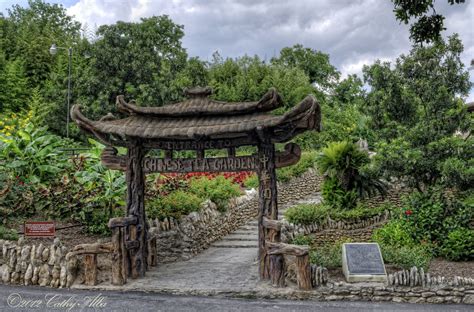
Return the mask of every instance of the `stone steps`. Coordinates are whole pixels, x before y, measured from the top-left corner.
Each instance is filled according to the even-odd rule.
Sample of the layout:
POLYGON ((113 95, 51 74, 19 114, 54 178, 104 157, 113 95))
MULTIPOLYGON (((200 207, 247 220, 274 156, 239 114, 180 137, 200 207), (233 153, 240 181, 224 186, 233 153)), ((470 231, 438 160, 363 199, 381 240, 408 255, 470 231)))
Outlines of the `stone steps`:
POLYGON ((224 248, 257 248, 258 244, 256 240, 248 241, 238 241, 220 240, 222 241, 214 242, 211 246, 211 247, 224 248))
POLYGON ((221 240, 228 241, 257 241, 258 239, 258 234, 256 233, 251 233, 254 235, 238 234, 231 234, 226 236, 221 240))
POLYGON ((258 230, 258 226, 251 226, 243 225, 245 226, 241 226, 235 231, 256 231, 258 230))

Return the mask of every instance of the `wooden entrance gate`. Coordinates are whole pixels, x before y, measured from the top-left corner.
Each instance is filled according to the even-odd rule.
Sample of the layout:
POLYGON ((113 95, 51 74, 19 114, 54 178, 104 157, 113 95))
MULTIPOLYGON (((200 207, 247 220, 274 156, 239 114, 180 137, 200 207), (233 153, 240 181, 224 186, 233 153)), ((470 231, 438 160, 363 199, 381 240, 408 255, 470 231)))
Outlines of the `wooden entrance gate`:
POLYGON ((277 264, 279 257, 274 257, 275 262, 270 266, 270 254, 275 256, 290 252, 288 248, 279 243, 279 233, 270 221, 278 219, 276 168, 292 165, 299 161, 301 150, 294 142, 286 144, 283 152, 275 151, 275 143, 287 142, 298 134, 308 130, 320 130, 321 118, 320 106, 312 96, 308 96, 291 110, 280 116, 269 113, 283 104, 275 89, 271 89, 257 102, 228 103, 215 101, 209 98, 212 89, 199 87, 185 91, 188 99, 182 102, 160 107, 140 107, 125 101, 123 96, 117 96, 117 105, 119 110, 129 116, 120 120, 109 114, 96 121, 89 120, 81 113, 79 105, 73 105, 71 112, 71 117, 81 129, 91 134, 107 145, 102 154, 102 162, 107 168, 125 171, 127 184, 127 194, 126 217, 110 219, 109 226, 112 230, 113 269, 112 284, 124 284, 128 277, 134 278, 143 277, 151 261, 148 254, 150 248, 145 211, 145 174, 155 172, 215 172, 256 171, 259 177, 258 254, 260 279, 276 279, 282 273, 277 264), (258 150, 255 155, 237 156, 235 149, 242 146, 256 146, 258 150), (205 151, 211 149, 226 149, 228 157, 206 158, 205 151), (192 150, 196 152, 196 158, 173 158, 173 151, 192 150), (146 157, 149 150, 164 150, 165 158, 146 157), (119 155, 115 146, 127 147, 127 155, 119 155))

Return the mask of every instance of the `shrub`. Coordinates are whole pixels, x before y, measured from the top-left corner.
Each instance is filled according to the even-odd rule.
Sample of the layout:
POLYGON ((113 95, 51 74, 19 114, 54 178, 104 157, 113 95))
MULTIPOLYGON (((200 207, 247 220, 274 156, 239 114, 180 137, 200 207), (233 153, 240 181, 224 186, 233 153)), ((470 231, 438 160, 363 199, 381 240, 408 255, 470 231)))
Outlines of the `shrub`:
POLYGON ((178 220, 182 215, 186 215, 194 211, 199 211, 201 204, 204 200, 200 197, 193 193, 187 192, 180 190, 176 190, 163 197, 159 197, 152 200, 146 205, 147 213, 151 218, 157 218, 161 220, 165 218, 172 217, 178 220))
POLYGON ((325 220, 329 214, 329 212, 332 208, 326 205, 322 204, 300 204, 302 205, 293 206, 287 209, 284 214, 285 218, 291 223, 296 224, 307 225, 312 224, 317 222, 321 222, 325 220))
POLYGON ((209 199, 216 204, 219 210, 224 211, 227 207, 229 199, 236 196, 240 195, 241 193, 240 187, 229 180, 222 176, 218 176, 213 179, 203 178, 192 179, 189 186, 189 192, 190 192, 201 198, 209 199))
POLYGON ((374 231, 372 238, 373 240, 381 245, 391 246, 395 248, 397 247, 406 246, 410 247, 415 245, 415 242, 410 233, 406 223, 402 220, 392 220, 384 226, 374 231))
POLYGON ((346 141, 330 143, 318 156, 316 160, 318 168, 325 177, 322 191, 323 199, 330 205, 339 208, 352 209, 356 204, 357 198, 362 198, 374 195, 378 193, 384 194, 386 190, 385 184, 377 178, 377 172, 369 167, 370 160, 367 152, 360 150, 354 143, 346 141))
MULTIPOLYGON (((443 246, 443 241, 448 237, 448 233, 461 227, 469 228, 474 216, 474 210, 472 204, 469 204, 469 200, 463 200, 456 197, 452 198, 446 195, 442 190, 436 188, 432 188, 423 193, 417 192, 410 195, 407 199, 404 207, 406 211, 410 211, 410 215, 406 217, 407 222, 413 237, 417 242, 424 241, 432 242, 437 247, 443 246)), ((440 251, 435 247, 436 254, 440 251)))
POLYGON ((445 257, 450 260, 456 261, 465 260, 474 260, 474 229, 462 228, 461 227, 448 233, 447 238, 443 242, 441 250, 441 254, 445 257))
POLYGON ((409 269, 414 266, 421 267, 427 270, 432 257, 432 253, 429 245, 400 246, 396 246, 383 244, 380 244, 383 259, 386 263, 390 263, 399 266, 404 269, 409 269))
POLYGON ((329 177, 324 179, 322 186, 322 196, 326 204, 327 204, 334 208, 351 209, 355 207, 357 203, 357 195, 354 190, 346 191, 344 190, 337 179, 329 177))
POLYGON ((246 188, 258 188, 259 184, 258 177, 256 174, 251 174, 253 175, 249 175, 244 181, 244 183, 243 183, 246 188))
POLYGON ((342 244, 351 242, 351 238, 344 238, 339 240, 334 243, 315 248, 310 251, 310 262, 327 268, 336 268, 342 266, 342 244))
POLYGON ((291 244, 300 245, 311 245, 313 241, 313 240, 310 236, 306 236, 301 234, 299 234, 295 236, 291 242, 291 244))
POLYGON ((9 240, 18 240, 18 235, 16 231, 12 229, 8 229, 1 225, 0 226, 0 239, 9 240))

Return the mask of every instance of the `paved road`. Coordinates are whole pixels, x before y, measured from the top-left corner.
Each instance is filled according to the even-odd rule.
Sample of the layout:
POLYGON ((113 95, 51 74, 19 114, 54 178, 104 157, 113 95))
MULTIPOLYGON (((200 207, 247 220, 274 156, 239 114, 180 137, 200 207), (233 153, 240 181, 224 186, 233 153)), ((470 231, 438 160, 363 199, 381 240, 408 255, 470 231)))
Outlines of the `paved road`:
POLYGON ((0 285, 0 311, 109 311, 131 311, 138 312, 155 311, 171 311, 175 312, 186 311, 250 311, 254 312, 263 311, 326 311, 330 312, 341 311, 361 312, 370 311, 420 311, 433 312, 458 311, 462 312, 473 311, 473 306, 461 305, 431 305, 387 303, 353 302, 326 302, 304 301, 276 300, 232 299, 208 297, 174 296, 149 293, 127 292, 103 292, 62 289, 54 289, 34 286, 24 287, 0 285))

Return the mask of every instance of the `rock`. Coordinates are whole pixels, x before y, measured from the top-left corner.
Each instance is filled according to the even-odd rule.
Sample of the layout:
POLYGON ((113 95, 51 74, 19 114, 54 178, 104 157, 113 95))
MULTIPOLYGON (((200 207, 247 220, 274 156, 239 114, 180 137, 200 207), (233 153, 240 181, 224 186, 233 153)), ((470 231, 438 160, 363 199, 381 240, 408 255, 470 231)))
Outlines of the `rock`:
POLYGON ((48 261, 50 252, 50 249, 46 247, 44 247, 41 256, 41 260, 44 262, 48 261))
POLYGON ((49 286, 51 281, 51 271, 49 265, 45 263, 45 264, 42 265, 39 270, 39 275, 38 282, 40 286, 49 286))
POLYGON ((33 273, 31 281, 32 286, 33 285, 37 285, 38 283, 39 278, 39 274, 40 266, 35 266, 33 269, 33 273))
POLYGON ((429 303, 433 303, 437 304, 442 303, 446 300, 442 297, 436 296, 432 297, 430 297, 426 299, 426 302, 429 303))
POLYGON ((67 283, 67 269, 66 265, 64 265, 60 267, 60 269, 59 284, 61 288, 66 287, 67 283))
POLYGON ((426 277, 424 271, 425 270, 421 267, 419 272, 420 276, 421 286, 424 287, 426 286, 426 277))
POLYGON ((20 272, 18 271, 13 271, 11 274, 11 278, 10 283, 13 284, 18 284, 20 280, 20 272))
POLYGON ((39 259, 38 260, 42 259, 42 255, 44 250, 44 246, 41 242, 36 249, 35 259, 39 259))
POLYGON ((469 294, 465 295, 463 301, 461 301, 465 304, 474 304, 474 295, 472 294, 469 294))
POLYGON ((8 284, 10 280, 10 267, 8 265, 4 265, 4 268, 2 274, 2 281, 4 284, 8 284))
POLYGON ((33 275, 33 267, 31 263, 30 263, 27 268, 24 277, 24 282, 26 286, 30 285, 31 284, 31 280, 33 275))
POLYGON ((424 292, 420 295, 424 298, 426 298, 434 296, 436 294, 433 292, 424 292))

